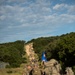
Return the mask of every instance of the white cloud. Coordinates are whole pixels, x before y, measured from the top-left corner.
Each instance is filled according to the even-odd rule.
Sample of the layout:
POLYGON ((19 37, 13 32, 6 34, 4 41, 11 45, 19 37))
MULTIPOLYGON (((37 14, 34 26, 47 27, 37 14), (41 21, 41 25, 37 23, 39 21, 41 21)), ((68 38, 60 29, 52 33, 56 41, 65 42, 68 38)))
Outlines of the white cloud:
POLYGON ((49 7, 43 7, 42 10, 46 12, 49 12, 50 14, 51 10, 49 7))
MULTIPOLYGON (((46 5, 48 4, 42 1, 43 2, 41 6, 41 1, 38 1, 38 2, 30 4, 31 5, 27 6, 22 7, 24 6, 14 5, 16 6, 7 5, 0 7, 2 8, 1 11, 4 12, 1 17, 2 21, 6 16, 7 18, 7 20, 12 20, 14 24, 16 22, 21 23, 19 24, 23 26, 28 25, 32 25, 30 24, 35 25, 35 24, 38 25, 43 25, 44 23, 47 24, 48 23, 49 24, 50 23, 55 24, 53 23, 58 24, 59 22, 59 18, 60 18, 62 19, 60 20, 64 21, 62 18, 62 17, 58 17, 61 15, 52 15, 56 13, 51 14, 51 15, 49 14, 53 12, 52 11, 51 8, 46 5)), ((57 4, 52 8, 55 10, 57 10, 61 8, 67 8, 68 9, 68 13, 69 12, 74 9, 74 6, 69 6, 66 4, 57 4)), ((19 25, 15 26, 18 27, 19 27, 19 25)), ((70 16, 69 14, 68 16, 70 16)), ((64 18, 66 18, 65 16, 64 18)))
POLYGON ((2 3, 6 2, 5 3, 14 5, 18 5, 16 4, 20 5, 28 2, 28 0, 3 0, 5 1, 1 0, 4 1, 2 3))
POLYGON ((68 13, 73 14, 75 14, 75 5, 70 5, 72 6, 68 6, 68 13))
POLYGON ((62 8, 66 5, 64 4, 57 4, 52 8, 55 10, 64 9, 62 8))
POLYGON ((57 26, 57 27, 62 25, 63 24, 64 25, 70 23, 74 23, 75 21, 75 15, 69 14, 63 14, 57 15, 59 14, 55 14, 53 15, 45 16, 44 19, 45 17, 45 22, 49 24, 51 24, 57 26))
POLYGON ((61 11, 62 14, 62 11, 60 10, 64 10, 63 11, 68 13, 71 14, 75 14, 75 5, 62 4, 55 4, 57 5, 53 6, 53 9, 56 10, 61 11))
POLYGON ((75 22, 75 15, 65 14, 61 14, 60 17, 62 22, 68 23, 72 23, 75 22))
POLYGON ((1 17, 0 15, 0 20, 3 20, 7 18, 5 17, 7 16, 3 15, 1 17))
POLYGON ((50 4, 50 2, 45 2, 48 0, 35 0, 35 2, 30 2, 32 1, 28 2, 29 1, 25 0, 25 2, 23 2, 24 0, 21 3, 21 4, 17 4, 18 2, 20 3, 20 1, 22 0, 12 0, 8 0, 9 3, 1 6, 0 11, 0 26, 1 24, 0 28, 3 28, 0 31, 1 32, 3 36, 2 37, 6 36, 8 38, 9 36, 9 39, 13 39, 14 38, 10 38, 13 37, 17 39, 17 37, 32 37, 45 36, 50 34, 47 34, 55 31, 60 27, 61 27, 63 23, 63 25, 70 23, 74 23, 75 21, 75 15, 73 14, 69 14, 72 13, 73 13, 75 8, 75 6, 74 5, 62 4, 56 4, 53 8, 53 10, 52 10, 51 6, 52 7, 50 4), (53 11, 57 10, 62 9, 63 7, 63 10, 66 9, 67 13, 63 13, 63 15, 61 12, 59 15, 57 11, 55 12, 53 11), (12 2, 15 2, 15 4, 16 5, 11 5, 12 2), (16 1, 18 1, 17 2, 16 4, 16 1))

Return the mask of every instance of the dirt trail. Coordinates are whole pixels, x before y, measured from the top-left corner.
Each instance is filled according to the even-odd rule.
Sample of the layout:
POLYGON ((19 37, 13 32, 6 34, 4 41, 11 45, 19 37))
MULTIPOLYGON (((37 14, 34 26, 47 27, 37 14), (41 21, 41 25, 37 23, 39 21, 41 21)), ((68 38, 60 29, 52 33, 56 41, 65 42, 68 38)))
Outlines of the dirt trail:
MULTIPOLYGON (((25 45, 25 49, 28 61, 29 63, 30 61, 30 65, 38 65, 37 69, 38 68, 37 70, 36 67, 34 69, 36 73, 36 74, 32 74, 35 75, 45 75, 43 74, 37 74, 40 73, 41 72, 46 74, 47 75, 63 75, 65 74, 63 74, 62 70, 61 65, 58 61, 54 59, 50 59, 50 61, 46 62, 44 62, 44 66, 45 64, 44 69, 42 66, 41 68, 39 67, 38 58, 37 54, 35 53, 33 47, 33 43, 28 43, 30 44, 25 45)), ((65 75, 69 75, 74 75, 74 73, 70 67, 66 68, 66 74, 65 75)), ((30 72, 30 71, 29 70, 29 72, 30 72)))
POLYGON ((38 57, 36 53, 34 51, 33 47, 33 43, 28 43, 30 44, 25 45, 25 48, 24 46, 26 53, 28 62, 30 62, 34 63, 34 62, 38 63, 38 57))

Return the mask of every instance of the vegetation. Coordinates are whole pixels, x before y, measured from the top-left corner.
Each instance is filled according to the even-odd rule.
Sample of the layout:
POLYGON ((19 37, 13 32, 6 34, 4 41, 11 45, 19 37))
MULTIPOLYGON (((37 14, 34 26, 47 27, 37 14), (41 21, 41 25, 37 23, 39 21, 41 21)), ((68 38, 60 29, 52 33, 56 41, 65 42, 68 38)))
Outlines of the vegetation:
POLYGON ((24 62, 23 58, 24 60, 23 56, 25 52, 24 51, 24 45, 25 41, 17 41, 13 42, 0 44, 0 61, 7 62, 11 65, 7 67, 19 67, 22 62, 24 62))
MULTIPOLYGON (((43 51, 47 52, 46 53, 47 60, 49 60, 53 58, 57 60, 61 63, 63 70, 68 66, 68 67, 72 67, 74 72, 75 72, 75 32, 71 32, 71 33, 64 34, 60 36, 45 37, 41 37, 36 39, 32 39, 32 40, 27 42, 28 43, 33 42, 33 46, 35 53, 37 53, 39 57, 40 62, 41 60, 41 56, 43 51)), ((10 65, 9 67, 16 67, 20 66, 21 62, 22 63, 27 61, 23 61, 27 59, 22 57, 24 56, 23 55, 25 54, 23 47, 24 49, 24 44, 25 44, 27 43, 24 41, 17 41, 13 42, 0 44, 0 61, 8 62, 10 65)))
POLYGON ((19 68, 12 68, 0 69, 0 75, 23 75, 24 70, 25 69, 21 67, 19 68))
POLYGON ((33 46, 35 51, 38 55, 39 56, 39 60, 41 60, 41 56, 43 51, 47 52, 46 53, 47 58, 49 61, 52 57, 53 58, 57 60, 61 63, 63 69, 64 71, 65 67, 68 67, 66 66, 71 67, 72 67, 75 72, 75 32, 71 32, 71 33, 64 34, 60 36, 47 37, 43 37, 35 39, 33 39, 30 41, 28 42, 33 42, 34 45, 33 46))

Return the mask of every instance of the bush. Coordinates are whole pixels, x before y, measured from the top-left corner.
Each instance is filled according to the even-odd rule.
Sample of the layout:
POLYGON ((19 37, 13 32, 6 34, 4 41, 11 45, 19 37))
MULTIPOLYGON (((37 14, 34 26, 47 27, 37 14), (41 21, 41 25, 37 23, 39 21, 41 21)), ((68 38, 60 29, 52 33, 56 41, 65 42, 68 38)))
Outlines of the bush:
POLYGON ((16 68, 16 67, 20 67, 20 64, 16 63, 12 63, 11 66, 11 67, 16 68))
POLYGON ((11 68, 11 66, 10 65, 6 65, 6 68, 11 68))
POLYGON ((8 71, 6 72, 8 73, 12 73, 12 71, 10 70, 8 71))

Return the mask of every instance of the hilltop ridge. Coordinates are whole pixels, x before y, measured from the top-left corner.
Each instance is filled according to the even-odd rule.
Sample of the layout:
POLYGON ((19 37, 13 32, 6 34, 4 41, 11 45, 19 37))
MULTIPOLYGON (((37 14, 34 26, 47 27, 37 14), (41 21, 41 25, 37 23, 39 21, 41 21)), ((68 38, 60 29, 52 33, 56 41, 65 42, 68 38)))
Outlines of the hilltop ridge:
POLYGON ((26 45, 33 42, 33 48, 31 48, 35 50, 33 52, 37 55, 32 54, 37 57, 38 61, 41 61, 41 56, 43 51, 47 52, 46 53, 46 55, 48 62, 50 59, 54 59, 56 60, 60 63, 63 70, 64 72, 66 67, 71 67, 75 73, 75 62, 74 64, 75 60, 75 32, 71 32, 71 33, 64 34, 60 36, 45 37, 41 37, 36 39, 33 39, 27 42, 27 43, 24 41, 17 41, 9 43, 6 43, 0 44, 0 61, 8 62, 10 65, 9 67, 18 67, 22 64, 20 63, 28 63, 26 62, 30 60, 25 59, 27 58, 22 56, 26 55, 24 48, 24 45, 26 45))

